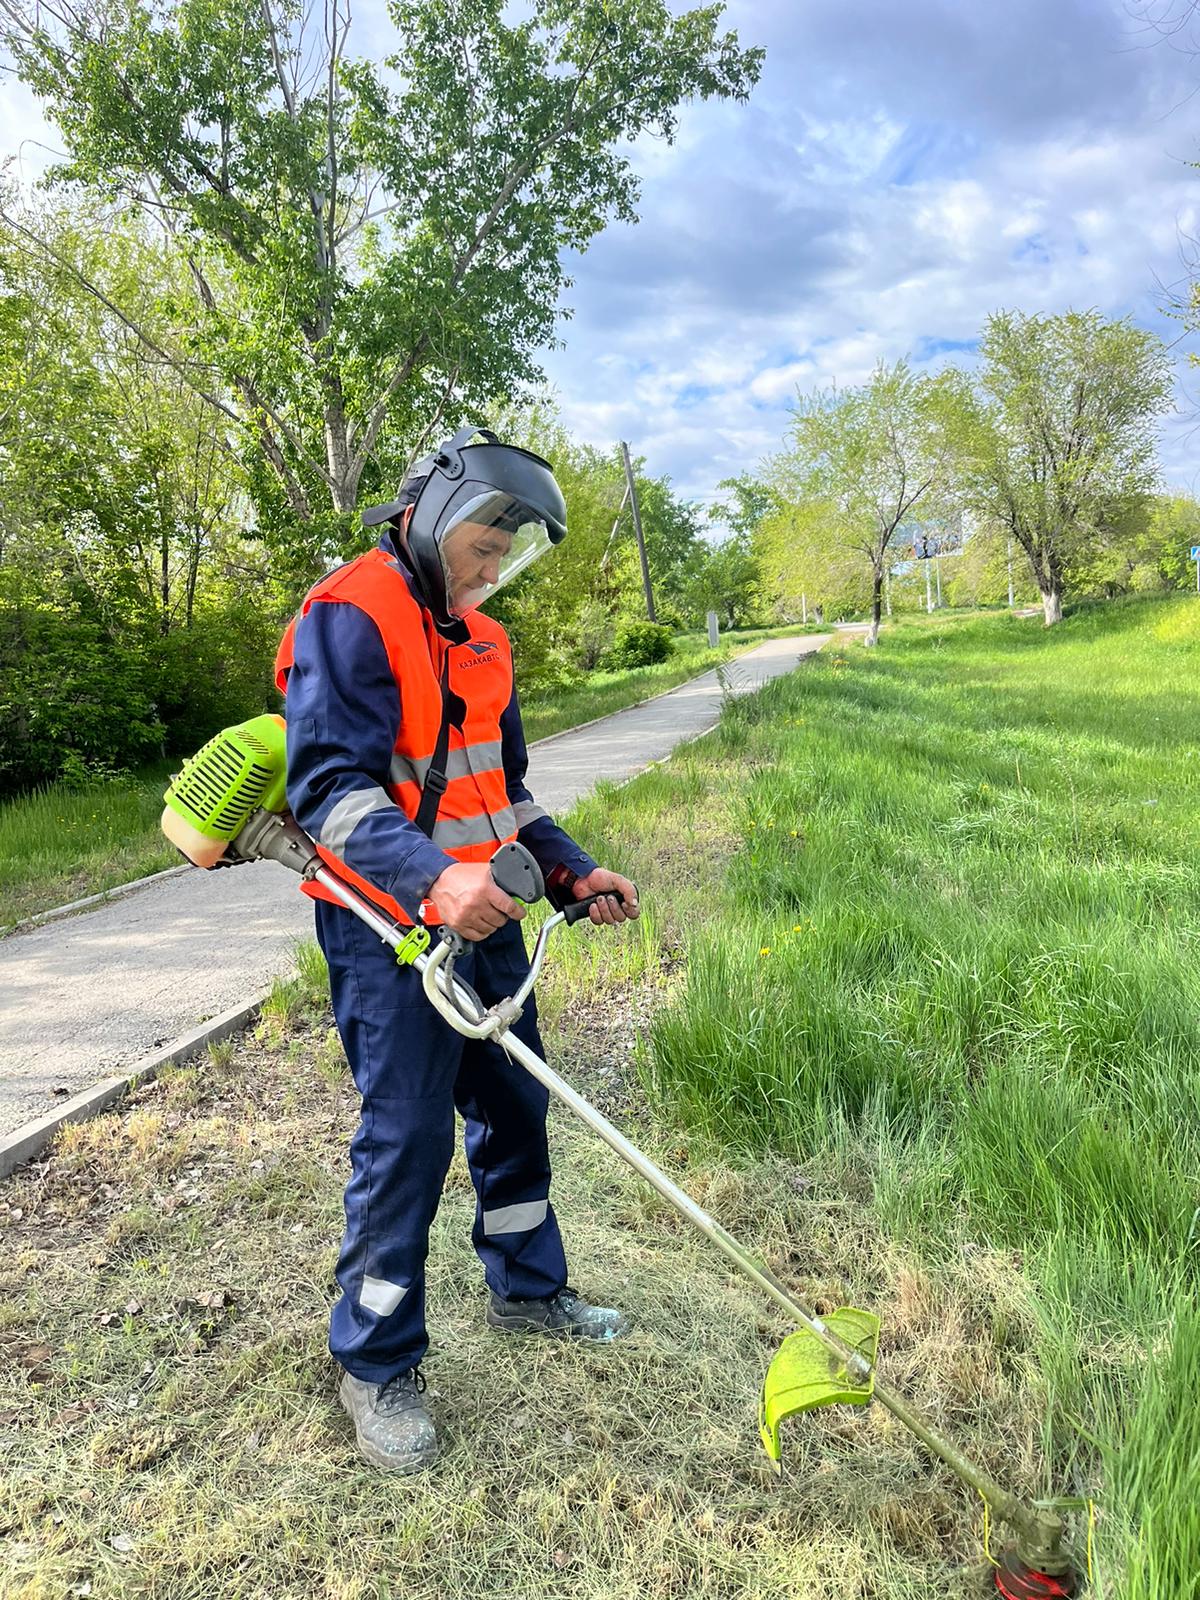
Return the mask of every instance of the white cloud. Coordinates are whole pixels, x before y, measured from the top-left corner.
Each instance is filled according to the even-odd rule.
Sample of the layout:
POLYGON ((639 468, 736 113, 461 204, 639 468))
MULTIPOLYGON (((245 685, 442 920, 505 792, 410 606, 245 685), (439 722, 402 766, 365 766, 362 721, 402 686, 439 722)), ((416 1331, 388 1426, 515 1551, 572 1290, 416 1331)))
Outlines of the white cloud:
MULTIPOLYGON (((781 446, 796 389, 862 382, 879 359, 971 360, 971 352, 946 348, 974 342, 988 313, 1002 307, 1045 313, 1092 306, 1109 316, 1129 315, 1173 340, 1180 331, 1162 315, 1160 285, 1180 279, 1181 235, 1193 231, 1200 208, 1200 177, 1171 151, 1180 133, 1160 120, 1164 96, 1128 97, 1128 126, 1115 129, 1105 113, 1094 128, 1082 115, 1030 135, 1018 124, 1010 137, 938 137, 934 158, 890 181, 879 172, 908 137, 890 107, 865 105, 861 137, 848 138, 846 120, 789 113, 777 96, 769 118, 751 102, 741 140, 700 139, 672 176, 673 240, 657 235, 655 185, 646 183, 646 220, 636 232, 605 236, 577 269, 576 317, 550 367, 569 415, 588 422, 572 403, 577 371, 622 391, 622 425, 657 471, 670 472, 681 490, 709 500, 716 482, 781 446), (736 168, 744 174, 724 222, 703 205, 736 168), (610 360, 598 376, 587 351, 601 328, 610 360), (713 393, 695 395, 701 349, 713 393), (944 148, 957 152, 947 171, 938 171, 944 148)), ((1188 481, 1194 447, 1184 415, 1163 424, 1163 465, 1173 482, 1188 481)), ((862 103, 862 85, 850 83, 851 103, 862 103)), ((1187 406, 1186 373, 1181 367, 1181 405, 1187 406)))
MULTIPOLYGON (((719 479, 750 468, 782 443, 795 390, 862 382, 879 359, 966 360, 987 314, 1001 306, 1048 313, 1082 305, 1134 318, 1174 339, 1180 330, 1161 315, 1159 286, 1182 280, 1181 240, 1200 233, 1200 175, 1192 170, 1194 62, 1165 48, 1131 49, 1126 0, 1008 0, 1000 7, 945 0, 730 0, 726 19, 745 43, 769 46, 765 78, 746 106, 707 102, 683 109, 675 145, 640 139, 631 152, 643 183, 640 225, 610 228, 572 268, 574 318, 561 326, 566 347, 546 357, 567 424, 582 438, 605 447, 622 435, 686 493, 710 501, 719 479)), ((0 89, 0 141, 35 177, 45 161, 31 142, 55 143, 30 95, 10 79, 0 89)), ((1169 478, 1186 486, 1197 472, 1194 412, 1200 380, 1181 366, 1181 413, 1163 426, 1163 452, 1169 478)), ((379 0, 367 0, 363 49, 391 47, 379 0)))

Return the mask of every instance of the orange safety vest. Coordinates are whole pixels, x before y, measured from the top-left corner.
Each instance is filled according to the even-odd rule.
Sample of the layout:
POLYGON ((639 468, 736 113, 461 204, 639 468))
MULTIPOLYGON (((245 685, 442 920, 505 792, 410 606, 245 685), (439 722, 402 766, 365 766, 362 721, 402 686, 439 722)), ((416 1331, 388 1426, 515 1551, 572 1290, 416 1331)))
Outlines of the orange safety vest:
MULTIPOLYGON (((489 861, 501 844, 515 839, 518 831, 502 767, 500 719, 510 701, 513 684, 512 650, 502 626, 475 610, 464 618, 471 637, 461 645, 451 644, 436 630, 429 615, 413 597, 398 559, 379 547, 325 576, 312 589, 285 633, 276 656, 276 685, 286 694, 287 675, 293 663, 295 624, 317 602, 353 603, 377 624, 400 695, 401 717, 385 793, 410 819, 415 819, 442 721, 441 671, 449 651, 448 686, 467 706, 461 728, 450 726, 446 766, 447 788, 441 797, 432 841, 458 862, 489 861)), ((390 916, 407 924, 412 920, 395 899, 348 868, 335 849, 316 841, 321 859, 390 916)), ((339 903, 330 891, 315 883, 303 886, 314 897, 339 903)))

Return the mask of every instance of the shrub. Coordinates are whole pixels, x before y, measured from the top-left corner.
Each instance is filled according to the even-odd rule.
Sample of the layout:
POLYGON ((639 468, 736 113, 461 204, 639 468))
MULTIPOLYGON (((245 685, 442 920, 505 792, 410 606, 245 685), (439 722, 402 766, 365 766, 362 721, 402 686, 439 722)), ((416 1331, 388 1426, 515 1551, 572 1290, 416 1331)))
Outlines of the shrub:
POLYGON ((178 629, 155 639, 149 653, 157 712, 165 728, 165 745, 170 753, 190 753, 222 728, 276 707, 278 702, 273 683, 273 658, 284 624, 244 603, 201 610, 190 628, 178 629))
POLYGON ((655 664, 667 660, 674 648, 671 628, 667 625, 647 622, 624 623, 618 629, 614 643, 604 659, 604 666, 612 670, 627 670, 655 664))
POLYGON ((572 619, 574 642, 573 656, 578 666, 585 672, 594 670, 612 646, 614 638, 614 621, 607 606, 598 598, 588 597, 581 602, 572 619))
POLYGON ((9 571, 0 602, 0 792, 12 792, 57 779, 67 765, 68 775, 86 770, 90 763, 133 768, 157 753, 161 747, 163 727, 155 709, 153 685, 145 663, 136 652, 113 640, 99 623, 85 616, 65 614, 24 589, 17 575, 9 571))

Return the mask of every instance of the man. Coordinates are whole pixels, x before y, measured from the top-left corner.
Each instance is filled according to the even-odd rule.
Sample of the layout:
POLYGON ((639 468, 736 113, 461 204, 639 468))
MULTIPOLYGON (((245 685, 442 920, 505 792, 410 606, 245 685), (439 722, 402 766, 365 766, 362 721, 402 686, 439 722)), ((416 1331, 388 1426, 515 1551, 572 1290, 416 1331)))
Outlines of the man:
MULTIPOLYGON (((488 1005, 518 988, 529 968, 518 924, 525 910, 493 883, 488 863, 501 844, 516 837, 537 858, 556 904, 611 890, 589 913, 594 922, 613 925, 639 913, 632 882, 595 864, 534 802, 525 784, 527 756, 504 629, 475 607, 566 535, 565 505, 548 463, 481 430, 466 429, 417 470, 397 501, 363 513, 364 525, 384 528, 378 547, 318 582, 280 645, 276 676, 287 697, 289 805, 327 860, 395 920, 445 925, 472 943, 455 968, 488 1005)), ((493 1042, 464 1041, 427 1003, 417 974, 317 886, 317 936, 328 961, 336 1021, 363 1104, 353 1142, 329 1349, 344 1370, 339 1392, 366 1460, 394 1471, 416 1471, 431 1465, 438 1447, 419 1365, 427 1349, 423 1273, 429 1234, 452 1151, 455 1106, 466 1120, 465 1146, 477 1201, 473 1239, 490 1293, 485 1320, 499 1331, 554 1333, 607 1341, 627 1327, 619 1311, 590 1305, 568 1287, 565 1256, 548 1193, 547 1092, 493 1042)), ((513 1032, 542 1055, 532 1001, 513 1032)))

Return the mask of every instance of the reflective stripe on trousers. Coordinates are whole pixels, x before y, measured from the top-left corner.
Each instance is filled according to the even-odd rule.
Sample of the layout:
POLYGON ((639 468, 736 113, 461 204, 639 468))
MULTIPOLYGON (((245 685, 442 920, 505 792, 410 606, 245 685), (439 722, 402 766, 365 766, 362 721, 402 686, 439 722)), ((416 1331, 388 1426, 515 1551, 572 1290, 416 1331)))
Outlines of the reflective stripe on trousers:
MULTIPOLYGON (((336 1360, 362 1380, 378 1384, 419 1362, 429 1345, 425 1324, 425 1265, 429 1233, 452 1152, 455 1107, 464 1117, 466 1154, 477 1197, 472 1237, 488 1285, 506 1299, 546 1298, 567 1283, 567 1269, 555 1214, 548 1200, 550 1175, 545 1126, 548 1092, 494 1044, 465 1040, 431 1009, 420 990, 420 973, 396 965, 392 952, 345 908, 316 902, 317 934, 329 964, 335 1017, 364 1105, 351 1148, 351 1176, 345 1195, 346 1229, 335 1274, 342 1291, 331 1316, 330 1349, 336 1360)), ((518 923, 511 922, 461 956, 457 969, 489 1005, 515 990, 529 969, 518 923)), ((542 1055, 532 1001, 513 1032, 542 1055)))

